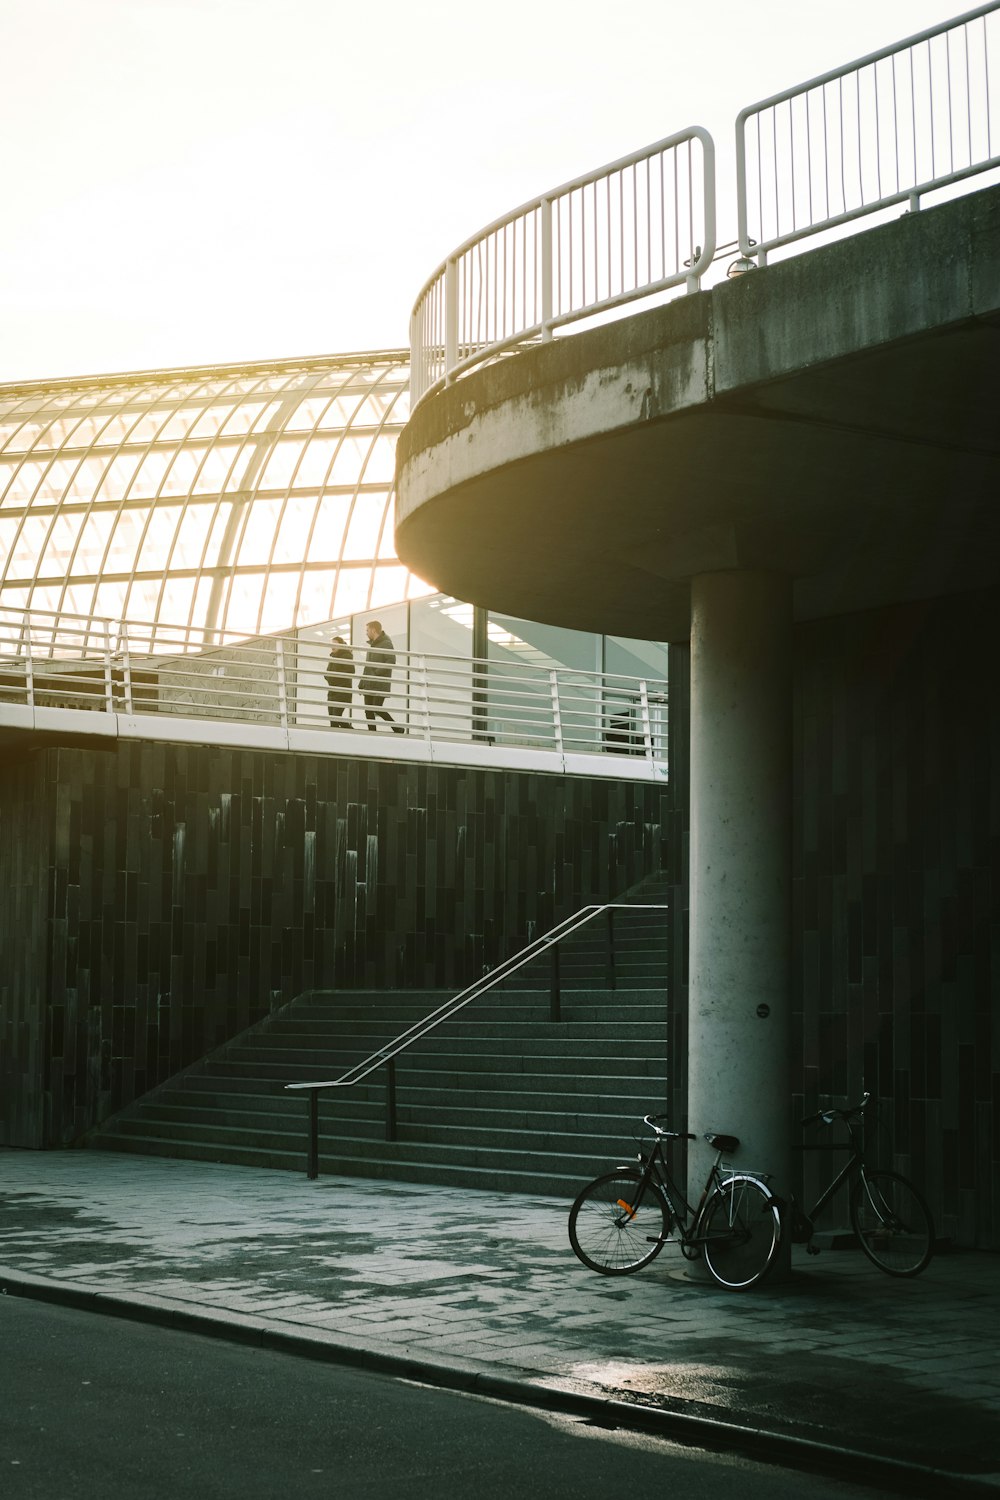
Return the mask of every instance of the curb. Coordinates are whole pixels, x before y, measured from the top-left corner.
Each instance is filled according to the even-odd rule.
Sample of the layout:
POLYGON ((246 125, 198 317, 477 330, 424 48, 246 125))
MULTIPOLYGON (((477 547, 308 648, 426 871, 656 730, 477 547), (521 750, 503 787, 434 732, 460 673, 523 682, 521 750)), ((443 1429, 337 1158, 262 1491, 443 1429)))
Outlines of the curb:
POLYGON ((210 1337, 299 1357, 344 1365, 513 1404, 582 1418, 594 1426, 641 1431, 681 1445, 740 1454, 748 1458, 865 1483, 900 1493, 933 1494, 937 1497, 1000 1497, 1000 1486, 993 1478, 966 1475, 777 1431, 754 1428, 735 1422, 595 1395, 490 1372, 474 1364, 448 1363, 377 1350, 366 1344, 316 1331, 289 1331, 268 1320, 202 1307, 187 1307, 169 1299, 137 1293, 106 1293, 82 1284, 54 1280, 0 1267, 0 1293, 210 1337))

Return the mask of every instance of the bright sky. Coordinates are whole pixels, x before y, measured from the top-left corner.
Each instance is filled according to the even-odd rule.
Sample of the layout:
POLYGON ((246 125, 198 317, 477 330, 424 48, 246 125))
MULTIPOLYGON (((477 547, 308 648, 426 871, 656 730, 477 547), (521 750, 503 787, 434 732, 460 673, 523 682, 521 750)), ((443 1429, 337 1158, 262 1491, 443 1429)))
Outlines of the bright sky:
POLYGON ((422 284, 453 247, 508 209, 557 184, 694 123, 709 128, 719 151, 719 241, 735 239, 732 129, 739 108, 960 13, 953 0, 701 0, 634 0, 614 8, 604 0, 263 0, 0 0, 1 116, 4 209, 0 234, 0 381, 405 346, 411 305, 422 284))

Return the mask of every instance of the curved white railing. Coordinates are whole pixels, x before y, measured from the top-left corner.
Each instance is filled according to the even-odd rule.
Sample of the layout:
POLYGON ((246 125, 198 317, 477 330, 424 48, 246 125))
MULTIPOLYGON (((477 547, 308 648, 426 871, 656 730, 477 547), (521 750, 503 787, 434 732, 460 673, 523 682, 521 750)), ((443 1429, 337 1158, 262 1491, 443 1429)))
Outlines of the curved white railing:
MULTIPOLYGON (((366 704, 359 686, 365 659, 364 649, 355 651, 348 699, 342 715, 332 719, 326 678, 329 644, 292 633, 248 640, 195 652, 181 648, 150 655, 141 636, 132 642, 126 628, 95 633, 92 622, 81 620, 75 632, 67 617, 22 616, 0 611, 0 727, 22 727, 55 729, 70 710, 78 733, 86 723, 77 711, 146 719, 149 737, 156 738, 156 720, 169 737, 169 720, 210 721, 281 731, 321 731, 338 735, 342 752, 350 739, 362 755, 369 744, 344 731, 367 730, 366 704)), ((562 756, 630 756, 662 765, 667 757, 667 695, 666 682, 523 663, 398 651, 395 655, 383 706, 407 740, 554 752, 562 756)), ((380 719, 375 726, 386 734, 390 726, 380 719)))
POLYGON ((994 1, 743 109, 736 119, 738 230, 741 253, 766 263, 767 251, 902 202, 918 209, 921 195, 1000 165, 1000 4, 994 1))
POLYGON ((682 284, 695 291, 715 252, 715 160, 713 138, 702 127, 691 127, 541 195, 495 221, 456 249, 427 281, 416 301, 411 319, 411 405, 471 367, 530 339, 551 339, 554 329, 682 284))

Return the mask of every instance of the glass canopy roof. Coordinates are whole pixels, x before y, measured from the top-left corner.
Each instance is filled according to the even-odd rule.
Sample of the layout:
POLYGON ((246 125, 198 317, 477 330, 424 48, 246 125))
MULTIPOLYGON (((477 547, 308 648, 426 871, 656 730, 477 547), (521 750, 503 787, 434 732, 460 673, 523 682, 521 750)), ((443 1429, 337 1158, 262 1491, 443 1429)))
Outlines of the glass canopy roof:
POLYGON ((393 543, 394 445, 408 414, 408 355, 390 352, 303 360, 0 386, 0 606, 172 626, 196 640, 265 633, 327 620, 432 592, 397 560, 393 543))

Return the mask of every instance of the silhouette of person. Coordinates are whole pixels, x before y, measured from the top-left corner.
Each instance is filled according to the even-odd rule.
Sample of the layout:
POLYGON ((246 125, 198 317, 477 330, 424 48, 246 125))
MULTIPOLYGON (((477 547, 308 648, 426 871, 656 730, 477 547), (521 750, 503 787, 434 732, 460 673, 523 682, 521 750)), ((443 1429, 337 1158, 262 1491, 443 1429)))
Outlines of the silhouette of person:
POLYGON ((384 631, 379 620, 370 620, 366 626, 366 633, 369 644, 358 688, 363 697, 368 731, 376 731, 376 718, 387 720, 394 733, 403 733, 403 726, 396 724, 389 712, 383 709, 382 705, 389 691, 393 666, 396 658, 392 640, 384 631))
POLYGON ((354 659, 350 649, 342 636, 335 636, 332 641, 330 654, 325 673, 328 689, 327 698, 331 727, 354 728, 349 719, 344 718, 345 710, 351 701, 354 670, 354 659))

